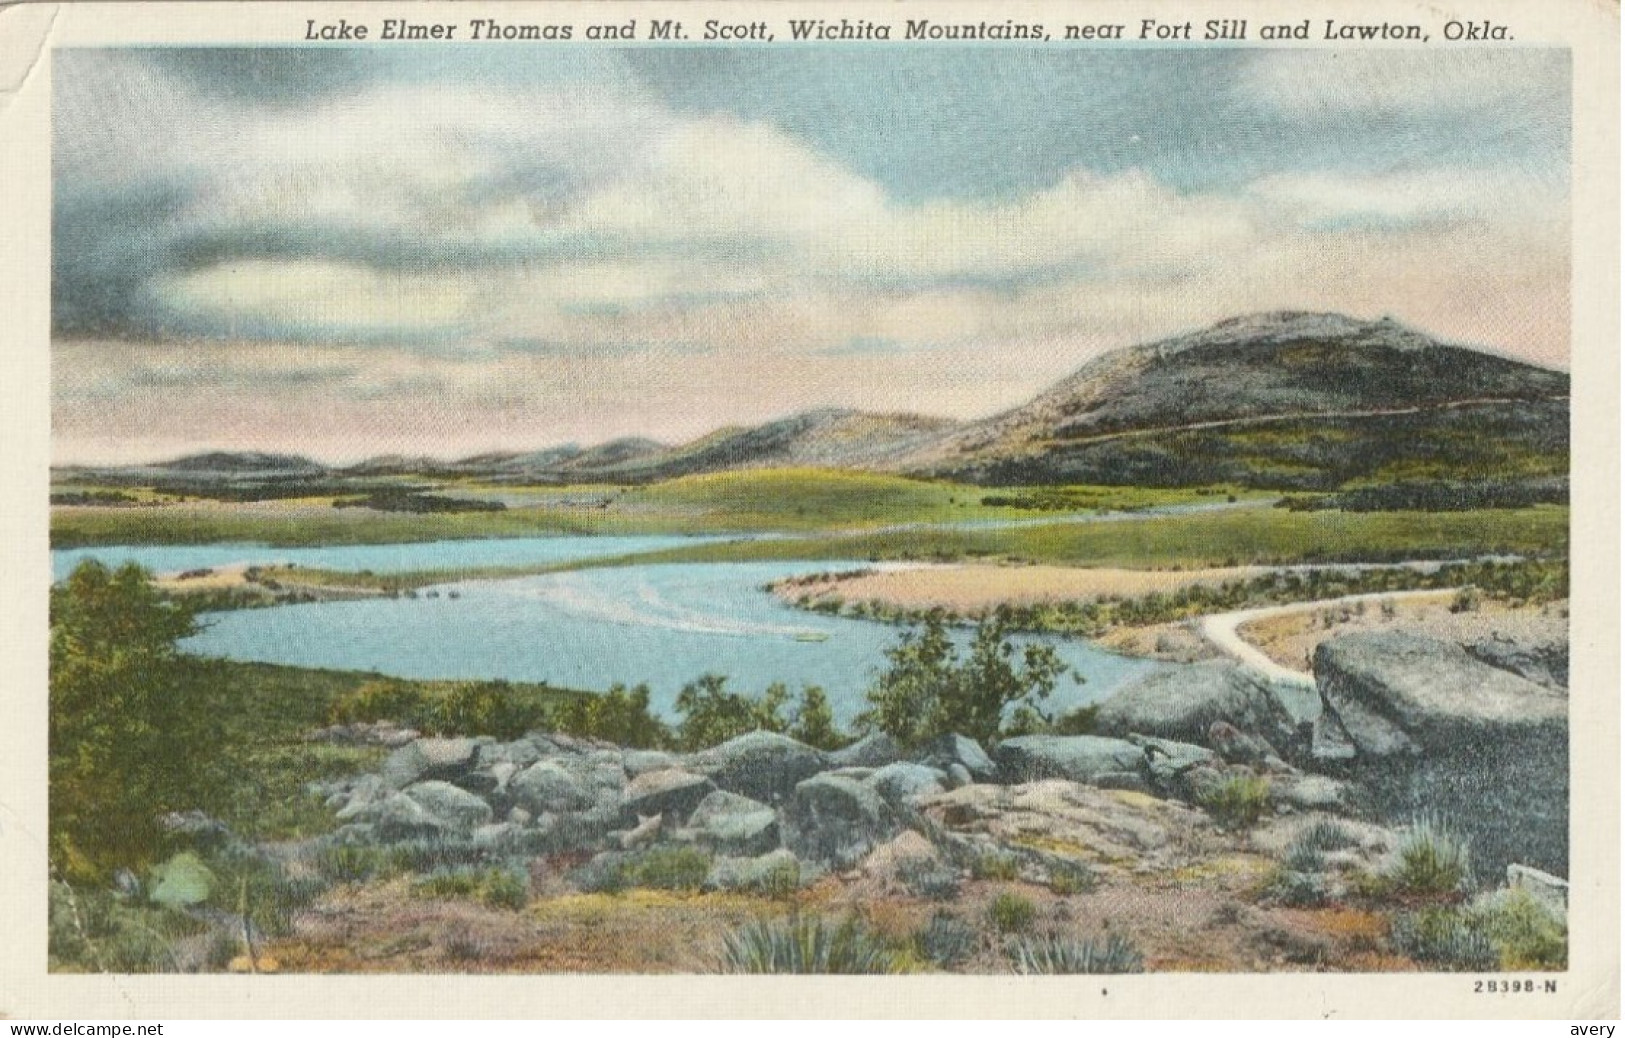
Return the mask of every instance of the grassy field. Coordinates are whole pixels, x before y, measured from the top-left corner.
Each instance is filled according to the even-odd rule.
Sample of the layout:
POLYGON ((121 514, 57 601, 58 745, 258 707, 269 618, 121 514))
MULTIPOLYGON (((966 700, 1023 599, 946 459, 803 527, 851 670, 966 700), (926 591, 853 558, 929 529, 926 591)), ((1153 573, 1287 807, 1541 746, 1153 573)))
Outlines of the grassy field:
POLYGON ((644 487, 490 488, 463 483, 427 489, 431 493, 533 496, 535 503, 500 511, 451 513, 395 513, 331 506, 331 497, 236 504, 191 503, 146 507, 63 507, 52 510, 52 547, 67 548, 109 544, 190 544, 248 541, 287 547, 558 534, 686 534, 753 531, 800 532, 919 523, 1032 517, 1057 508, 1064 511, 1124 510, 1225 498, 1235 490, 1224 486, 1185 490, 1091 487, 1043 488, 1045 511, 992 502, 1034 500, 1035 487, 1011 491, 875 474, 812 469, 784 469, 692 476, 644 487))
MULTIPOLYGON (((1143 568, 1204 567, 1342 561, 1388 561, 1501 554, 1540 555, 1567 553, 1569 510, 1562 505, 1530 508, 1439 513, 1294 512, 1272 508, 1255 508, 1097 523, 1057 523, 988 530, 936 529, 879 532, 849 536, 760 540, 695 545, 635 556, 637 563, 675 562, 850 559, 950 561, 975 558, 1073 565, 1143 568)), ((589 568, 635 561, 626 557, 575 562, 567 568, 589 568)))

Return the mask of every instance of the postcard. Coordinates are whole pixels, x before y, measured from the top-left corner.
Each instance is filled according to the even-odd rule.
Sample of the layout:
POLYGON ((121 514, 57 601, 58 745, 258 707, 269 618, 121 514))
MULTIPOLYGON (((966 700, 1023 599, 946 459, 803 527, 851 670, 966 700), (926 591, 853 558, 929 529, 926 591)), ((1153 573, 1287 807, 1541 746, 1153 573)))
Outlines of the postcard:
POLYGON ((1597 5, 1350 3, 656 3, 31 4, 0 11, 5 243, 6 718, 0 761, 5 943, 0 1012, 13 1017, 529 1016, 1618 1017, 1618 9, 1597 5))

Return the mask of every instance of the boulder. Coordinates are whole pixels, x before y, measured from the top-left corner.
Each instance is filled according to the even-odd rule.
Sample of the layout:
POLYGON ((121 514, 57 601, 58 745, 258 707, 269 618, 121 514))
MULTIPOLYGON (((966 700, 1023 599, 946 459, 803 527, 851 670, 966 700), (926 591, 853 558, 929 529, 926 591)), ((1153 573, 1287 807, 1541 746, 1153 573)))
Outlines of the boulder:
POLYGON ((1322 811, 1334 813, 1345 811, 1354 806, 1357 796, 1350 784, 1323 775, 1294 773, 1275 774, 1270 777, 1270 796, 1272 801, 1303 811, 1322 811))
POLYGON ((1506 876, 1507 886, 1512 889, 1526 891, 1530 896, 1557 915, 1566 918, 1569 895, 1569 883, 1564 879, 1525 865, 1515 863, 1507 865, 1506 876))
POLYGON ((952 774, 956 766, 976 782, 996 782, 999 777, 998 767, 978 742, 963 735, 949 734, 938 737, 927 744, 917 756, 918 761, 952 774))
POLYGON ((1437 815, 1470 839, 1479 874, 1498 872, 1513 861, 1558 874, 1567 872, 1569 779, 1567 697, 1472 657, 1459 646, 1404 632, 1355 633, 1320 644, 1313 665, 1324 708, 1316 729, 1316 755, 1363 787, 1380 817, 1396 821, 1415 815, 1437 815))
POLYGON ((371 840, 388 842, 436 835, 446 831, 447 825, 411 797, 401 792, 391 792, 377 799, 347 806, 335 815, 338 821, 364 827, 371 840))
POLYGON ((800 858, 830 865, 837 868, 847 868, 859 861, 872 849, 895 834, 900 828, 890 808, 873 788, 851 779, 818 774, 797 785, 786 812, 786 845, 800 858))
POLYGON ((1524 641, 1493 633, 1490 637, 1471 642, 1463 646, 1467 653, 1480 661, 1515 674, 1551 690, 1566 690, 1568 686, 1569 646, 1566 640, 1524 641))
POLYGON ((444 781, 433 780, 415 784, 404 790, 404 795, 412 799, 446 829, 470 834, 475 828, 491 821, 493 814, 491 807, 483 800, 471 793, 444 781))
POLYGON ((533 814, 570 812, 587 808, 594 802, 593 790, 578 773, 571 770, 562 762, 554 760, 540 760, 509 780, 506 790, 513 801, 533 814))
POLYGON ((759 893, 788 894, 821 874, 823 870, 814 864, 801 861, 791 851, 782 848, 754 857, 719 857, 714 859, 705 884, 707 889, 722 890, 745 890, 759 893))
POLYGON ((495 742, 489 739, 455 738, 420 738, 392 752, 381 768, 381 776, 392 788, 401 789, 416 782, 426 780, 455 780, 475 767, 475 753, 481 745, 495 742))
POLYGON ((1153 787, 1167 795, 1188 795, 1184 778, 1192 769, 1213 764, 1217 758, 1212 751, 1197 745, 1142 735, 1137 733, 1129 736, 1129 741, 1140 748, 1144 755, 1147 772, 1153 787))
POLYGON ((1004 740, 995 747, 994 755, 1008 781, 1017 783, 1049 778, 1059 778, 1092 785, 1123 788, 1137 778, 1142 785, 1148 770, 1144 750, 1130 741, 1094 736, 1066 736, 1032 735, 1004 740))
POLYGON ((948 776, 939 769, 908 762, 897 762, 878 769, 864 781, 894 808, 902 805, 911 798, 939 793, 949 788, 948 776))
POLYGON ((681 760, 675 755, 661 751, 645 750, 627 750, 622 757, 622 765, 628 775, 635 778, 643 773, 681 767, 681 760))
POLYGON ((770 804, 784 803, 793 795, 798 783, 822 771, 827 765, 826 757, 822 752, 784 735, 762 731, 756 731, 737 737, 722 744, 691 756, 685 765, 691 770, 709 777, 718 788, 770 804))
POLYGON ((832 767, 866 767, 879 768, 904 759, 904 752, 891 737, 877 732, 865 736, 853 744, 831 753, 829 757, 832 767))
POLYGON ((665 769, 643 773, 632 780, 626 787, 621 799, 622 819, 629 824, 637 822, 639 818, 659 814, 672 818, 686 817, 716 788, 705 776, 678 769, 665 769))
POLYGON ((780 842, 778 817, 772 808, 757 801, 718 789, 710 793, 694 810, 685 828, 679 831, 678 838, 703 843, 721 854, 732 856, 754 856, 766 853, 778 847, 780 842))
POLYGON ((1101 735, 1121 737, 1136 733, 1192 743, 1205 743, 1212 723, 1222 721, 1283 747, 1294 746, 1300 738, 1300 723, 1267 683, 1242 666, 1227 660, 1159 669, 1114 694, 1099 704, 1095 731, 1101 735))
POLYGON ((1215 721, 1209 727, 1207 743, 1225 762, 1233 764, 1261 764, 1271 759, 1280 760, 1275 747, 1262 737, 1244 732, 1225 721, 1215 721))

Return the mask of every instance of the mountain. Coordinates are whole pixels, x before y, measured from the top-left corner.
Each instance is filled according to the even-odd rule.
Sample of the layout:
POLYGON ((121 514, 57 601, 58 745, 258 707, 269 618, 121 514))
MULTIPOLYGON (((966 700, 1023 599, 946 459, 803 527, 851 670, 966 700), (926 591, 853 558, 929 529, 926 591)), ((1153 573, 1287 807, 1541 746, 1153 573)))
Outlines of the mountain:
POLYGON ((1232 481, 1258 486, 1323 489, 1368 476, 1488 474, 1536 454, 1543 476, 1567 464, 1568 375, 1480 351, 1441 343, 1388 318, 1365 322, 1337 314, 1274 312, 1234 318, 1196 332, 1114 352, 1094 360, 1021 407, 964 427, 895 461, 898 470, 986 483, 1106 482, 1167 485, 1232 481), (1509 453, 1498 463, 1497 444, 1509 453))
POLYGON ((171 472, 195 475, 238 475, 260 477, 275 475, 308 475, 326 473, 326 467, 310 459, 296 455, 255 452, 221 452, 217 451, 189 455, 149 467, 171 472))

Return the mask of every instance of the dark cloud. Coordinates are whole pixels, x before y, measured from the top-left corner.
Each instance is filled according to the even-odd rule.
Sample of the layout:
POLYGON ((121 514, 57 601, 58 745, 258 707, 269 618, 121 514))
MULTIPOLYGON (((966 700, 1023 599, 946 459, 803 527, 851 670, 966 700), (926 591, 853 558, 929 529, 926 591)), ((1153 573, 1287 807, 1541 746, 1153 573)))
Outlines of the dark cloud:
POLYGON ((199 47, 154 49, 144 52, 146 59, 156 68, 172 74, 202 93, 234 101, 280 107, 300 105, 315 100, 351 92, 379 78, 379 64, 366 50, 338 48, 199 47))

